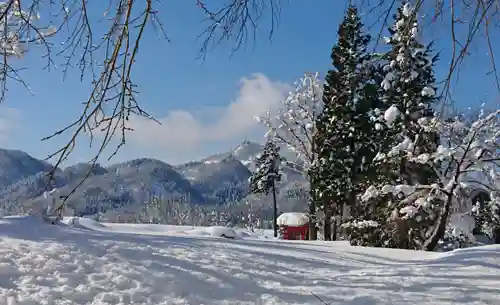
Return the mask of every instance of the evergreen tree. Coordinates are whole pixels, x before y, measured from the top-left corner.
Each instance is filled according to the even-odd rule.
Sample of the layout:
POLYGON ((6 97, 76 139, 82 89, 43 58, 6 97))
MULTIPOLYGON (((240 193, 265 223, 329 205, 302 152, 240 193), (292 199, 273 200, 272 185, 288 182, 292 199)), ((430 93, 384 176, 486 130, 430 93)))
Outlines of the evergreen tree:
MULTIPOLYGON (((370 138, 374 125, 369 116, 369 110, 373 110, 377 102, 377 88, 378 84, 373 81, 374 69, 371 59, 371 55, 366 51, 371 36, 362 34, 363 25, 354 6, 350 6, 347 10, 343 21, 339 27, 337 44, 333 47, 331 56, 333 67, 327 74, 323 94, 324 109, 317 120, 316 146, 318 157, 318 161, 311 171, 314 183, 313 188, 325 213, 324 233, 326 241, 330 239, 330 217, 342 214, 344 202, 353 207, 356 201, 356 196, 362 189, 363 181, 372 160, 376 153, 375 148, 370 138)), ((335 239, 336 232, 332 232, 335 239)))
MULTIPOLYGON (((426 46, 419 41, 418 32, 418 24, 415 12, 408 3, 403 2, 396 12, 394 25, 389 30, 391 36, 384 38, 391 49, 383 56, 384 63, 381 100, 382 106, 374 118, 377 124, 378 135, 383 135, 384 141, 380 142, 379 153, 375 159, 380 179, 378 183, 383 186, 388 184, 413 186, 419 184, 431 185, 438 178, 430 166, 422 163, 409 161, 405 152, 411 147, 412 154, 416 156, 435 152, 440 141, 436 131, 426 131, 422 123, 431 119, 434 115, 433 107, 437 100, 435 93, 435 79, 433 69, 437 56, 431 57, 431 44, 426 46)), ((400 207, 408 205, 408 200, 416 200, 425 195, 425 190, 408 199, 405 188, 395 188, 393 192, 388 192, 369 201, 370 206, 366 208, 364 221, 373 221, 382 228, 379 230, 371 230, 375 234, 381 234, 377 237, 370 236, 370 243, 381 246, 403 248, 419 248, 419 241, 425 239, 420 235, 425 234, 425 229, 433 220, 433 213, 423 213, 418 221, 407 221, 401 218, 400 207)), ((438 209, 441 203, 436 201, 431 204, 438 209)), ((364 243, 356 240, 357 245, 364 243)))
POLYGON ((250 192, 256 194, 263 194, 268 195, 272 191, 273 199, 273 224, 274 236, 277 237, 277 214, 276 191, 276 185, 281 179, 280 165, 281 159, 279 152, 279 147, 272 140, 268 140, 265 145, 263 153, 257 158, 256 163, 257 168, 253 175, 249 178, 250 192))
MULTIPOLYGON (((418 25, 416 13, 407 2, 403 2, 395 16, 395 23, 389 30, 391 36, 386 38, 386 42, 391 46, 391 50, 384 56, 388 63, 384 67, 384 79, 381 84, 385 92, 382 98, 390 110, 384 115, 394 143, 400 143, 405 137, 413 141, 417 140, 415 147, 415 154, 435 152, 439 140, 436 133, 426 133, 418 120, 433 118, 434 114, 433 107, 437 101, 435 93, 436 88, 433 68, 438 56, 430 57, 432 43, 426 46, 419 42, 418 25)), ((400 162, 399 176, 408 184, 429 183, 430 179, 435 179, 432 172, 425 169, 421 170, 413 167, 408 167, 406 162, 400 162)))

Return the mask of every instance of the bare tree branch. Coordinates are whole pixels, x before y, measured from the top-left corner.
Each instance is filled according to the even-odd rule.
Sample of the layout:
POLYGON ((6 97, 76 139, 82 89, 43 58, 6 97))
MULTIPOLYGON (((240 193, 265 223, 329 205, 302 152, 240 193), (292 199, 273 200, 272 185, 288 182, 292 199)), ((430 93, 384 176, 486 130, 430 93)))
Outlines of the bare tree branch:
POLYGON ((270 16, 270 24, 269 39, 271 39, 275 29, 278 25, 281 12, 281 0, 230 0, 222 8, 214 9, 209 8, 207 4, 210 1, 204 0, 197 0, 197 6, 205 13, 208 25, 198 38, 203 40, 202 45, 197 57, 204 59, 211 47, 215 46, 226 40, 234 40, 235 44, 232 51, 232 55, 248 42, 249 36, 255 42, 257 29, 264 13, 269 12, 270 16))

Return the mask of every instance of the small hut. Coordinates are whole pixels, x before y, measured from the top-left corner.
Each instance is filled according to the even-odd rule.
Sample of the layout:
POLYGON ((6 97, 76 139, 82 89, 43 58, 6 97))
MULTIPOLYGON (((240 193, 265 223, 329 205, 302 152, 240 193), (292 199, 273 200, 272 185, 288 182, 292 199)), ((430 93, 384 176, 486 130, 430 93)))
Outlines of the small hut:
POLYGON ((304 240, 308 239, 308 233, 309 219, 306 213, 298 213, 294 212, 292 213, 284 213, 280 215, 277 219, 277 223, 280 229, 283 239, 290 240, 304 240))

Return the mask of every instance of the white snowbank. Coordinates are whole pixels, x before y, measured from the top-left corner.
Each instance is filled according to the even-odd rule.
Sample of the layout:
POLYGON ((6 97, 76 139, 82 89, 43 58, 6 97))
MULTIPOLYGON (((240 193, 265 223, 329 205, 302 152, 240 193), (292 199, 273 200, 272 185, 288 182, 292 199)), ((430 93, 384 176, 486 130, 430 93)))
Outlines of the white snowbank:
POLYGON ((260 234, 247 232, 243 229, 236 230, 232 228, 216 226, 210 227, 177 226, 171 225, 143 224, 106 223, 101 223, 88 218, 72 217, 65 217, 61 222, 72 227, 89 229, 97 231, 103 231, 134 234, 161 235, 179 235, 202 236, 223 237, 232 239, 236 238, 259 237, 264 237, 264 231, 266 231, 267 235, 272 236, 272 230, 261 230, 260 234))
POLYGON ((289 213, 284 213, 280 215, 277 219, 277 224, 281 226, 281 225, 286 226, 301 226, 307 224, 309 220, 308 216, 304 213, 291 212, 289 213))
POLYGON ((237 235, 235 231, 233 229, 225 227, 209 227, 208 229, 207 227, 207 232, 212 236, 218 237, 235 238, 237 237, 237 235))
POLYGON ((85 228, 94 230, 98 231, 101 230, 106 229, 106 226, 98 222, 91 219, 86 218, 74 217, 64 217, 60 222, 69 226, 80 228, 85 228))
POLYGON ((458 305, 499 304, 500 278, 500 245, 488 246, 444 253, 429 253, 413 251, 352 247, 344 242, 293 242, 278 240, 237 239, 233 240, 184 234, 186 228, 175 230, 173 226, 148 225, 104 224, 78 219, 78 226, 46 224, 34 217, 11 217, 0 219, 0 305, 80 305, 202 304, 206 305, 253 304, 274 305, 307 304, 320 304, 314 294, 328 304, 371 305, 420 304, 458 305), (86 226, 97 226, 97 231, 86 226))
POLYGON ((222 237, 229 238, 233 238, 233 239, 238 237, 237 233, 232 228, 224 227, 214 226, 212 227, 202 228, 192 229, 194 230, 185 231, 186 234, 204 236, 222 237))

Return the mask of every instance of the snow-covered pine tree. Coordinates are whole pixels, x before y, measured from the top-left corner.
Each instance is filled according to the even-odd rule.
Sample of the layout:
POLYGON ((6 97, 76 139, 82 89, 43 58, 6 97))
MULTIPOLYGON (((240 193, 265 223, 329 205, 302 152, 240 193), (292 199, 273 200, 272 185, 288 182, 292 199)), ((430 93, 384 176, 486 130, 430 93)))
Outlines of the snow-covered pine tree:
POLYGON ((271 138, 266 141, 263 153, 256 159, 256 166, 257 168, 253 175, 249 178, 249 182, 250 192, 256 194, 263 194, 268 195, 272 191, 273 199, 273 224, 274 236, 277 237, 277 214, 276 191, 277 184, 281 179, 280 163, 281 165, 280 149, 271 138))
MULTIPOLYGON (((435 93, 436 87, 433 67, 437 59, 437 55, 431 57, 431 49, 432 43, 426 46, 420 42, 418 33, 419 27, 416 13, 408 2, 404 1, 395 16, 395 23, 389 30, 391 36, 385 38, 391 49, 385 56, 387 63, 384 67, 384 79, 381 85, 385 92, 382 97, 388 111, 384 113, 384 118, 392 144, 399 143, 406 137, 415 142, 415 153, 430 153, 435 151, 439 142, 438 134, 425 132, 417 120, 434 117, 433 107, 438 100, 435 93)), ((420 183, 427 183, 431 180, 436 178, 434 173, 427 167, 414 168, 403 162, 399 162, 399 174, 404 181, 409 184, 420 183)))
MULTIPOLYGON (((431 57, 431 44, 426 46, 419 41, 418 30, 418 23, 415 10, 404 0, 402 4, 397 10, 393 26, 389 28, 390 36, 385 38, 386 43, 390 46, 390 50, 383 56, 385 63, 383 70, 384 79, 381 83, 383 93, 381 99, 383 105, 376 114, 374 121, 378 122, 377 128, 384 136, 384 140, 380 142, 380 149, 375 160, 375 164, 379 171, 378 175, 383 179, 377 184, 402 184, 406 185, 431 184, 437 181, 438 177, 432 167, 427 164, 418 164, 408 161, 407 155, 403 152, 410 146, 413 154, 417 155, 436 152, 439 141, 439 137, 435 130, 423 128, 421 123, 434 117, 433 105, 437 103, 435 80, 433 69, 437 56, 431 57)), ((369 237, 370 242, 379 246, 403 248, 420 248, 419 240, 425 239, 422 235, 425 227, 431 222, 430 215, 419 223, 406 221, 399 216, 399 208, 408 205, 404 190, 398 189, 398 192, 385 192, 383 197, 378 195, 376 200, 364 200, 369 205, 365 219, 379 226, 379 230, 367 230, 377 234, 382 234, 378 238, 373 236, 369 237)), ((362 244, 365 242, 357 240, 355 244, 362 244)), ((440 203, 434 202, 437 208, 440 203)))
POLYGON ((377 153, 370 137, 373 132, 373 123, 367 113, 376 107, 377 97, 377 84, 373 82, 374 65, 366 49, 371 37, 362 33, 363 26, 355 6, 349 6, 343 21, 338 28, 338 41, 332 50, 331 56, 333 68, 326 75, 323 94, 324 108, 316 122, 317 130, 315 137, 315 147, 319 158, 311 169, 314 184, 312 188, 325 215, 323 228, 325 239, 329 240, 336 235, 336 226, 334 222, 334 232, 331 232, 330 218, 342 215, 345 203, 349 206, 355 206, 356 196, 362 189, 363 181, 368 172, 368 168, 377 153))
MULTIPOLYGON (((311 177, 309 174, 310 167, 316 162, 317 156, 315 148, 316 120, 321 112, 323 105, 322 97, 323 91, 323 84, 320 80, 317 73, 306 73, 295 83, 296 87, 283 102, 275 116, 269 111, 266 116, 255 118, 261 123, 265 125, 268 129, 266 137, 270 137, 276 140, 276 144, 287 147, 286 155, 294 155, 291 157, 286 158, 286 163, 290 166, 301 172, 304 177, 310 183, 306 192, 311 193, 311 177)), ((316 203, 312 193, 308 195, 308 213, 310 218, 309 225, 309 238, 313 240, 317 239, 316 230, 316 203)))

